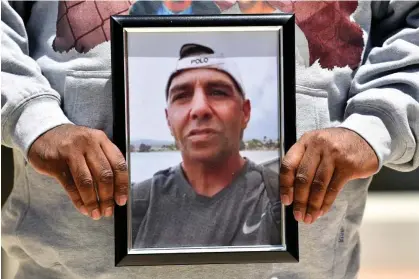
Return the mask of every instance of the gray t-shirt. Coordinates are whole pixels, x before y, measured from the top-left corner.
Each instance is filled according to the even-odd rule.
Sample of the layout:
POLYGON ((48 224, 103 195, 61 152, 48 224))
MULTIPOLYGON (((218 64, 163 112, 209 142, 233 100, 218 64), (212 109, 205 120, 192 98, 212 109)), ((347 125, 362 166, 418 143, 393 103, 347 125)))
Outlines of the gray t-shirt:
POLYGON ((158 172, 150 179, 133 185, 132 194, 132 208, 133 248, 154 248, 220 246, 253 245, 281 245, 281 206, 278 193, 279 181, 279 174, 247 160, 244 166, 232 183, 212 197, 208 197, 197 194, 188 182, 180 165, 158 172))

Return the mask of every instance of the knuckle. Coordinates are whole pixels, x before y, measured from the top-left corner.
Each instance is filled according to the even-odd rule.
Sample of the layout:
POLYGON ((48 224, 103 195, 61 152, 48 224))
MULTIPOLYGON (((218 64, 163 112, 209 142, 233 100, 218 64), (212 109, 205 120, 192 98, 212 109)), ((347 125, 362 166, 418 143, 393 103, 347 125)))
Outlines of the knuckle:
POLYGON ((78 192, 78 190, 75 184, 73 183, 66 183, 64 184, 63 185, 63 186, 66 192, 67 191, 69 193, 74 193, 78 192))
POLYGON ((114 179, 114 176, 112 171, 108 169, 103 169, 105 170, 102 170, 99 176, 99 182, 105 184, 112 184, 114 179))
POLYGON ((286 187, 282 188, 279 189, 280 195, 285 195, 289 196, 293 194, 293 189, 291 188, 284 188, 286 187))
POLYGON ((50 161, 52 158, 49 152, 47 151, 49 150, 51 150, 47 148, 43 148, 39 151, 38 156, 41 161, 50 161))
POLYGON ((287 193, 292 191, 293 189, 293 184, 294 178, 293 176, 281 175, 280 179, 279 180, 279 188, 281 193, 287 193))
POLYGON ((60 146, 60 150, 63 155, 69 154, 71 151, 74 145, 73 142, 73 140, 69 139, 64 139, 63 141, 62 139, 60 146))
POLYGON ((344 172, 349 172, 349 170, 351 170, 359 168, 359 164, 357 162, 357 157, 356 159, 355 155, 347 155, 345 158, 345 165, 346 167, 341 171, 344 172))
POLYGON ((92 146, 94 143, 96 139, 96 138, 92 136, 92 134, 87 133, 82 137, 84 138, 80 139, 81 145, 88 146, 92 146))
POLYGON ((313 142, 317 145, 318 145, 322 146, 327 144, 328 142, 328 138, 326 134, 324 133, 316 133, 316 134, 313 138, 313 142))
POLYGON ((82 127, 78 132, 80 132, 76 135, 75 142, 77 146, 87 146, 91 145, 94 141, 94 136, 93 138, 92 130, 82 127))
POLYGON ((328 201, 324 200, 326 201, 324 201, 322 206, 324 211, 327 212, 329 211, 332 205, 332 202, 328 201))
POLYGON ((308 184, 309 180, 307 175, 306 174, 302 174, 300 173, 296 175, 295 179, 296 185, 303 186, 308 184))
POLYGON ((111 198, 102 200, 100 201, 101 207, 106 208, 112 206, 114 206, 114 201, 112 196, 111 198))
POLYGON ((79 209, 80 207, 84 205, 83 201, 80 199, 77 199, 73 200, 73 205, 74 203, 75 207, 79 209))
POLYGON ((288 175, 293 173, 294 171, 294 167, 292 163, 286 159, 284 159, 281 164, 280 170, 280 174, 283 175, 288 175))
POLYGON ((315 212, 320 210, 320 207, 315 205, 316 204, 309 203, 307 206, 307 211, 310 212, 315 212))
POLYGON ((314 134, 310 131, 308 132, 304 132, 301 137, 300 140, 303 141, 308 139, 312 137, 313 135, 314 134))
POLYGON ((313 192, 317 193, 322 192, 326 192, 327 187, 324 181, 316 179, 312 181, 312 187, 311 187, 313 192))
POLYGON ((294 200, 294 209, 298 210, 305 209, 306 207, 306 203, 302 201, 298 200, 294 200))
POLYGON ((289 185, 281 184, 279 188, 281 193, 287 193, 291 191, 292 191, 293 188, 292 185, 289 185))
POLYGON ((106 138, 106 134, 101 130, 94 129, 96 130, 92 130, 92 133, 94 137, 98 137, 96 138, 102 139, 106 138))
POLYGON ((115 166, 115 170, 119 172, 126 172, 128 169, 127 165, 124 159, 119 159, 121 160, 117 162, 115 166))
POLYGON ((85 206, 88 210, 89 212, 93 211, 93 210, 98 208, 98 205, 96 201, 93 201, 86 203, 85 206))
POLYGON ((332 155, 338 158, 340 158, 342 154, 341 150, 341 146, 340 144, 336 142, 333 142, 329 144, 329 148, 332 155))
POLYGON ((128 192, 128 184, 124 183, 119 183, 116 188, 115 190, 116 194, 121 195, 126 195, 128 192))
POLYGON ((323 197, 322 195, 317 195, 315 194, 313 195, 314 194, 310 195, 310 198, 308 203, 312 205, 321 204, 323 197))
POLYGON ((329 187, 327 188, 327 192, 332 193, 334 194, 339 192, 339 189, 335 187, 331 186, 333 187, 329 187))
POLYGON ((80 175, 78 179, 80 188, 85 189, 94 187, 93 186, 93 180, 89 177, 85 175, 80 175))

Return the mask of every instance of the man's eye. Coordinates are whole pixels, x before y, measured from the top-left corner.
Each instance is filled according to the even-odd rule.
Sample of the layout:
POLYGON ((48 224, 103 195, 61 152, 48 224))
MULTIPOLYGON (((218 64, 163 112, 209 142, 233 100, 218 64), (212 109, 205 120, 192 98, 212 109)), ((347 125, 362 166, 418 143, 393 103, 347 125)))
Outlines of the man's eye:
POLYGON ((185 93, 179 93, 175 95, 172 99, 172 101, 174 101, 188 97, 187 96, 187 94, 185 93))
POLYGON ((213 89, 211 93, 212 95, 219 96, 225 96, 229 95, 223 90, 215 89, 213 89))

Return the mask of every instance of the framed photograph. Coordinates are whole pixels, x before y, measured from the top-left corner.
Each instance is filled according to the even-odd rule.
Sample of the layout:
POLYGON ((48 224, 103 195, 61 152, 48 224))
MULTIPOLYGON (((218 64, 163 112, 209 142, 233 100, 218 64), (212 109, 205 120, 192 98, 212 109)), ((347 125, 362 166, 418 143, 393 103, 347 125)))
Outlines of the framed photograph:
POLYGON ((294 14, 272 14, 268 15, 255 15, 115 16, 111 18, 111 33, 114 122, 113 140, 125 156, 129 168, 130 182, 129 197, 126 207, 115 207, 115 266, 144 265, 297 262, 299 258, 298 241, 298 225, 293 217, 292 208, 281 205, 279 191, 279 169, 282 156, 296 142, 295 111, 295 77, 294 14))

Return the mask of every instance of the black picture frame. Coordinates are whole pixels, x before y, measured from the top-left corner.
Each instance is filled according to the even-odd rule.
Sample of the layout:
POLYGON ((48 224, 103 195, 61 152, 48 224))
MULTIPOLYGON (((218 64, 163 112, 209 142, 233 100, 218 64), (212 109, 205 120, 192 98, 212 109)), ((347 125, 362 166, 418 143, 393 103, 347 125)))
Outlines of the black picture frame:
MULTIPOLYGON (((113 106, 114 123, 113 132, 113 141, 125 156, 127 152, 127 134, 126 103, 128 99, 124 93, 127 89, 126 56, 125 58, 126 46, 124 36, 126 28, 154 28, 187 27, 192 28, 197 26, 206 27, 232 27, 262 26, 279 27, 282 33, 282 53, 278 53, 282 60, 282 69, 283 102, 282 106, 284 118, 282 131, 283 135, 283 148, 285 152, 296 142, 295 59, 295 18, 293 14, 261 14, 257 15, 193 15, 171 16, 142 16, 116 15, 111 17, 111 52, 112 74, 113 106)), ((130 254, 128 248, 128 213, 127 206, 120 207, 118 205, 115 209, 114 227, 115 231, 115 266, 134 266, 184 264, 263 263, 276 262, 299 262, 298 223, 294 218, 291 206, 284 207, 285 241, 285 251, 239 251, 231 252, 227 251, 221 252, 189 252, 150 254, 130 254)))

